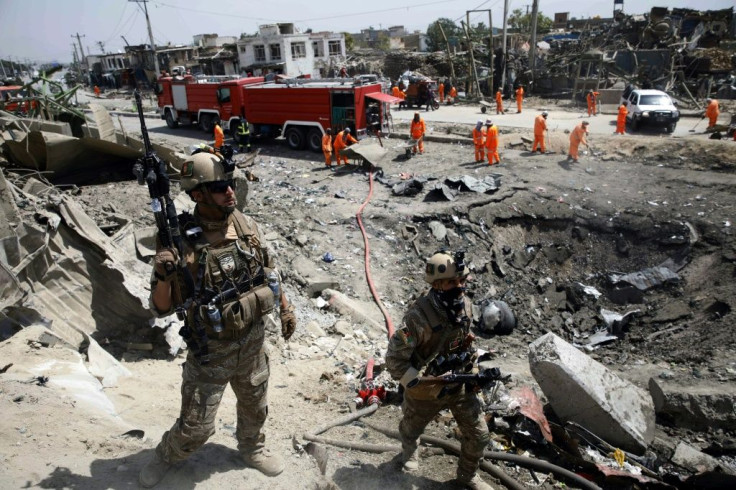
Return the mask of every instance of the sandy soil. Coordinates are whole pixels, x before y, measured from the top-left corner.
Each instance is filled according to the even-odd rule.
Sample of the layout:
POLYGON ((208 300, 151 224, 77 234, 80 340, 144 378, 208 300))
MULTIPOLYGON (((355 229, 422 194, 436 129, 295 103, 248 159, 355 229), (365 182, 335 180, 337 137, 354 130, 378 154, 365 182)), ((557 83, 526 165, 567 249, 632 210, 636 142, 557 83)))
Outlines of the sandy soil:
MULTIPOLYGON (((389 187, 373 180, 373 198, 362 215, 370 238, 372 278, 395 324, 399 324, 407 304, 426 286, 422 281, 423 259, 443 246, 466 249, 476 271, 470 293, 475 300, 502 296, 514 310, 520 324, 511 336, 497 337, 479 333, 481 347, 498 352, 498 365, 513 377, 512 385, 533 384, 526 361, 528 343, 551 330, 572 342, 601 324, 596 312, 602 307, 620 312, 641 309, 620 340, 596 350, 591 356, 645 388, 648 377, 668 373, 684 386, 697 385, 717 393, 734 389, 736 370, 731 305, 735 304, 736 244, 733 237, 736 142, 678 138, 624 139, 597 135, 593 152, 574 165, 565 160, 566 134, 552 134, 553 154, 530 156, 528 146, 507 147, 520 139, 518 130, 502 130, 502 166, 475 164, 470 140, 458 137, 471 128, 446 125, 447 142, 426 142, 426 154, 405 161, 400 139, 384 140, 389 155, 380 165, 383 176, 397 179, 401 172, 429 178, 428 187, 448 176, 500 174, 502 188, 493 194, 460 193, 454 202, 425 200, 426 191, 412 197, 393 196, 389 187), (648 291, 637 304, 616 305, 605 297, 572 313, 558 310, 549 303, 550 292, 577 281, 603 288, 606 272, 632 272, 655 266, 680 253, 688 259, 678 283, 648 291), (441 221, 448 229, 447 237, 439 242, 428 229, 429 221, 441 221), (409 225, 417 228, 416 249, 401 233, 409 225), (505 276, 493 272, 491 254, 501 258, 505 276)), ((300 436, 347 413, 362 365, 373 355, 380 362, 386 346, 385 335, 374 327, 347 322, 354 334, 342 337, 335 325, 341 319, 304 295, 288 265, 298 255, 306 256, 338 280, 345 295, 369 304, 371 297, 364 273, 363 239, 354 217, 369 191, 369 176, 354 164, 332 172, 324 167, 321 155, 291 151, 280 142, 264 144, 253 171, 260 181, 251 183, 245 211, 262 223, 287 277, 286 292, 296 305, 301 325, 288 345, 271 330, 270 416, 265 429, 271 446, 287 459, 287 471, 273 479, 241 466, 234 441, 235 397, 228 391, 219 411, 216 434, 202 450, 167 476, 161 488, 327 488, 330 480, 341 489, 406 488, 440 489, 453 484, 456 459, 448 455, 431 455, 424 459, 418 476, 405 476, 395 470, 394 453, 372 454, 329 447, 325 476, 321 475, 316 462, 291 441, 307 442, 300 436), (337 259, 329 265, 320 259, 328 251, 337 259)), ((82 358, 60 345, 45 347, 35 342, 34 331, 23 332, 0 344, 0 358, 15 364, 0 378, 0 455, 2 488, 137 488, 137 473, 178 413, 182 355, 169 356, 161 330, 138 325, 105 346, 133 375, 104 390, 112 406, 101 410, 99 401, 80 400, 68 395, 69 385, 55 381, 70 375, 82 358), (154 352, 126 351, 118 342, 154 342, 154 352), (50 362, 48 383, 38 386, 32 366, 50 362), (122 435, 133 428, 145 432, 141 438, 122 435)), ((130 181, 84 186, 77 198, 101 225, 106 219, 102 204, 108 203, 143 227, 152 223, 144 208, 147 190, 130 181)), ((326 436, 364 442, 397 443, 366 427, 356 424, 329 431, 326 436)), ((660 436, 704 445, 734 436, 721 430, 701 434, 660 426, 660 436)), ((388 404, 371 417, 372 422, 395 429, 401 414, 397 406, 388 404)), ((441 419, 428 430, 437 435, 452 435, 452 424, 441 419)), ((553 488, 555 481, 549 478, 540 488, 553 488)))

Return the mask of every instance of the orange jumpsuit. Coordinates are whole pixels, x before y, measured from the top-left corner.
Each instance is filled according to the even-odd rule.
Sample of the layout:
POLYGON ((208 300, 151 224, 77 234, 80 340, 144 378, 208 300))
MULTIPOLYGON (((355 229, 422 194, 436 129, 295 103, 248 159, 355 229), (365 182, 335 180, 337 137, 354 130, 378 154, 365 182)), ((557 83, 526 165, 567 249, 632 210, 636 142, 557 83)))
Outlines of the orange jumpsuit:
POLYGON ((588 132, 587 128, 581 123, 574 128, 570 135, 570 139, 569 156, 571 158, 576 162, 578 161, 578 148, 581 143, 587 145, 587 141, 586 136, 588 132))
POLYGON ((418 140, 417 144, 412 148, 413 153, 417 153, 417 147, 420 154, 424 153, 423 137, 426 131, 426 125, 423 119, 420 118, 418 122, 414 122, 412 119, 410 130, 410 135, 414 140, 418 140))
POLYGON ((222 128, 219 124, 215 124, 214 131, 214 135, 215 141, 214 146, 215 150, 219 151, 222 147, 224 142, 224 133, 222 128))
POLYGON ((96 97, 99 98, 100 96, 100 89, 96 84, 94 87, 94 92, 96 97))
POLYGON ((719 109, 718 100, 712 99, 706 109, 705 114, 709 119, 709 123, 708 128, 712 128, 716 125, 718 117, 720 113, 719 109))
POLYGON ((492 165, 495 163, 500 163, 500 158, 498 152, 498 145, 499 141, 498 134, 498 129, 497 125, 487 126, 486 133, 486 141, 485 143, 488 160, 488 164, 492 165))
POLYGON ((587 101, 588 111, 588 116, 597 115, 597 97, 601 94, 597 92, 589 92, 586 97, 587 101))
POLYGON ((457 91, 455 87, 453 86, 450 91, 449 98, 448 102, 454 102, 454 101, 457 96, 457 91))
POLYGON ((400 89, 398 86, 394 86, 392 89, 392 95, 397 98, 401 96, 398 94, 402 91, 400 89))
POLYGON ((520 86, 515 91, 517 107, 517 113, 521 113, 522 111, 522 104, 524 93, 524 88, 520 86))
POLYGON ((340 151, 348 146, 348 142, 353 143, 357 143, 357 140, 348 133, 343 132, 345 131, 340 131, 336 136, 334 142, 334 148, 336 156, 337 165, 348 164, 348 157, 344 155, 341 155, 340 151))
POLYGON ((541 146, 541 153, 545 153, 546 149, 545 144, 545 131, 547 130, 546 119, 541 115, 536 116, 534 124, 534 140, 532 149, 532 153, 535 152, 538 145, 541 146))
POLYGON ((618 108, 617 126, 615 134, 625 134, 626 119, 628 112, 627 106, 623 104, 618 108))
POLYGON ((438 94, 440 103, 443 103, 444 101, 444 83, 440 83, 438 89, 438 94))
POLYGON ((327 167, 331 167, 332 155, 332 138, 331 134, 325 133, 322 138, 322 150, 325 158, 325 162, 327 167))
POLYGON ((483 127, 479 128, 475 126, 472 132, 473 140, 475 148, 475 162, 483 162, 485 158, 484 146, 485 144, 485 128, 483 127))
POLYGON ((495 98, 497 107, 496 112, 497 110, 497 114, 504 114, 504 111, 502 98, 502 94, 500 90, 499 89, 496 93, 495 98))

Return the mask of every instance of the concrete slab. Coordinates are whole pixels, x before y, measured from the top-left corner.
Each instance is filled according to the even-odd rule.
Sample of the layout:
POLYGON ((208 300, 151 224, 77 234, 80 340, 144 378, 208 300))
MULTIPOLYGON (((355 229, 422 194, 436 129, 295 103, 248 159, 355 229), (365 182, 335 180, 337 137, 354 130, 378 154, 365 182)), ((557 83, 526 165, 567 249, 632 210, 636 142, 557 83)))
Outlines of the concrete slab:
POLYGON ((668 422, 682 428, 687 428, 700 431, 724 429, 729 431, 736 430, 736 384, 732 382, 722 383, 721 393, 714 393, 712 385, 700 386, 702 385, 684 386, 678 383, 671 383, 663 379, 649 378, 649 390, 654 402, 656 414, 668 422))
POLYGON ((564 421, 576 422, 613 445, 636 454, 643 454, 654 438, 655 422, 654 406, 650 394, 623 379, 554 334, 548 333, 529 345, 529 361, 532 374, 548 399, 556 414, 564 421))
POLYGON ((291 263, 291 271, 297 275, 299 281, 304 288, 307 295, 312 298, 319 296, 324 289, 340 289, 340 283, 326 272, 319 269, 314 262, 306 257, 299 255, 291 263))

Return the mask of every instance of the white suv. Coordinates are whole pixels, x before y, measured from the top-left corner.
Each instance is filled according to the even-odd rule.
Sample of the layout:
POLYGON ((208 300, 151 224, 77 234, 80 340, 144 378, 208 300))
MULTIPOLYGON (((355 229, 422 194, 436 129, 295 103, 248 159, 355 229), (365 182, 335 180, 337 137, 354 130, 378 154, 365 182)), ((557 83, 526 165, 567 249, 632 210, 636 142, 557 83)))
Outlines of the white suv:
POLYGON ((674 132, 677 123, 680 117, 680 113, 672 99, 664 92, 656 90, 633 89, 624 100, 628 101, 628 112, 627 121, 634 132, 642 125, 648 125, 662 127, 669 133, 674 132))

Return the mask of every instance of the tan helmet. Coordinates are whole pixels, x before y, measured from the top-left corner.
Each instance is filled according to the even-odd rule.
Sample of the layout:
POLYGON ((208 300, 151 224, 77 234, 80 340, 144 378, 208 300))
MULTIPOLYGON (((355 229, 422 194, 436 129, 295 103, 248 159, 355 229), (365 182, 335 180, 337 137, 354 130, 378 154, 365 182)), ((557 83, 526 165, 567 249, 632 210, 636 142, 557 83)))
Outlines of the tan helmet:
POLYGON ((462 269, 458 271, 456 257, 449 252, 437 252, 427 261, 425 271, 425 281, 432 285, 436 280, 445 279, 452 279, 467 276, 470 272, 462 257, 462 269))
POLYGON ((207 152, 200 152, 188 157, 184 162, 181 168, 180 177, 181 177, 180 184, 181 189, 188 192, 198 187, 200 184, 228 180, 232 178, 232 174, 227 174, 222 164, 222 158, 214 154, 207 152))

